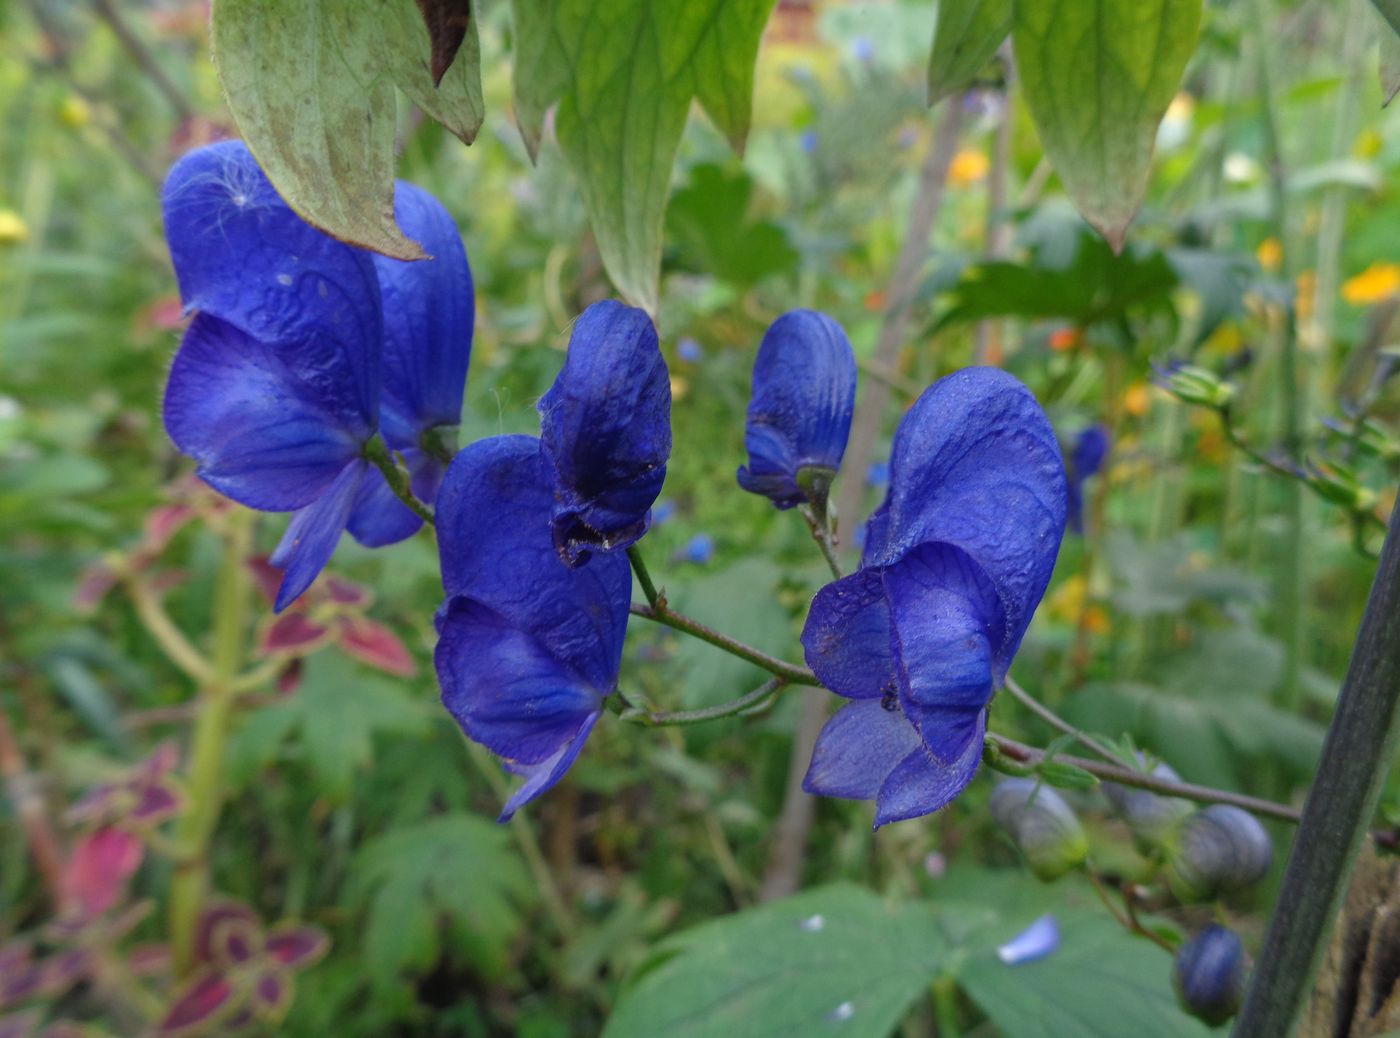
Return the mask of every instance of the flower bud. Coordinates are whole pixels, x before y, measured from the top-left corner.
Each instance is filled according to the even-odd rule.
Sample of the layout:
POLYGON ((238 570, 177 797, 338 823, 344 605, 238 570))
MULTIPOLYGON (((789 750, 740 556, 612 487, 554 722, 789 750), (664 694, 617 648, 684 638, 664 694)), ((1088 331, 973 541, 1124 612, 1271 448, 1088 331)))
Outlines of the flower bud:
POLYGON ((1249 887, 1264 877, 1272 862, 1272 845, 1267 833, 1256 818, 1243 809, 1227 805, 1213 805, 1194 814, 1183 823, 1169 853, 1169 878, 1173 892, 1183 901, 1204 900, 1249 887))
POLYGON ((1207 369, 1188 364, 1175 364, 1158 371, 1157 381, 1159 385, 1183 402, 1218 409, 1226 407, 1233 398, 1235 388, 1207 369))
MULTIPOLYGON (((1179 798, 1163 796, 1146 790, 1105 782, 1100 786, 1114 810, 1127 824, 1139 849, 1146 853, 1164 847, 1180 824, 1194 811, 1193 803, 1179 798)), ((1149 773, 1156 778, 1174 782, 1180 782, 1180 777, 1170 765, 1159 761, 1149 773)))
POLYGON ((1177 952, 1173 969, 1173 985, 1183 1010, 1212 1026, 1217 1026, 1227 1021, 1238 1012, 1245 992, 1248 964, 1242 942, 1234 931, 1219 925, 1211 925, 1184 944, 1177 952))
POLYGON ((1057 792, 1032 778, 1012 778, 1000 782, 993 792, 990 802, 991 815, 1007 832, 1024 855, 1035 877, 1047 882, 1058 878, 1083 862, 1088 852, 1087 838, 1074 812, 1057 792))

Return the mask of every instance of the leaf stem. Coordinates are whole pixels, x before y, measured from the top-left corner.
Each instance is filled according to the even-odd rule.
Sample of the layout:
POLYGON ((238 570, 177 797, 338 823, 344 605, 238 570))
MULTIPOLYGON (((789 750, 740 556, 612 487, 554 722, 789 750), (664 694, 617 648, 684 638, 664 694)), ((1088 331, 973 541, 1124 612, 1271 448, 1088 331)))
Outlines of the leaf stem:
POLYGON ((643 557, 635 544, 627 548, 627 556, 648 603, 652 608, 665 610, 664 596, 657 589, 652 579, 643 557))
POLYGON ((431 510, 414 495, 409 475, 390 452, 381 435, 376 434, 364 445, 363 456, 382 473, 389 488, 411 511, 429 525, 435 525, 434 515, 431 510))
POLYGON ((632 603, 630 610, 633 615, 659 623, 708 643, 765 670, 789 684, 820 687, 820 682, 811 670, 779 659, 719 632, 691 618, 672 611, 663 598, 654 606, 632 603))
POLYGON ((684 711, 656 711, 634 707, 623 711, 621 718, 651 727, 692 725, 737 715, 752 709, 775 697, 787 684, 782 678, 772 677, 749 693, 734 700, 706 708, 684 711))
POLYGON ((136 573, 125 575, 124 584, 141 624, 156 642, 167 659, 188 677, 198 684, 207 684, 213 677, 213 667, 210 661, 192 644, 166 611, 157 593, 136 573))
POLYGON ((811 506, 805 504, 799 507, 799 511, 807 525, 812 537, 822 552, 834 579, 839 580, 844 576, 841 564, 836 553, 834 539, 824 514, 820 514, 811 506))
POLYGON ((1108 761, 1116 763, 1119 759, 1112 751, 1090 736, 1084 733, 1037 700, 1009 675, 1005 678, 1004 687, 1015 699, 1039 718, 1060 732, 1071 736, 1082 745, 1098 756, 1108 761))

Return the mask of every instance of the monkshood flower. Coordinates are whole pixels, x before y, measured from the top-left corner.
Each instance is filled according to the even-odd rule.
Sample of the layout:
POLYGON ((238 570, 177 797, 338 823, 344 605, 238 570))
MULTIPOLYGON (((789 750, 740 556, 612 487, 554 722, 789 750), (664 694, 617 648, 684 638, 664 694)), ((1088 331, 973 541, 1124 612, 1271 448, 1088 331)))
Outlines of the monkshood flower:
POLYGON ((749 464, 738 469, 737 480, 744 490, 770 498, 780 510, 808 502, 824 507, 826 492, 839 467, 846 447, 854 405, 857 373, 853 352, 843 329, 830 317, 808 310, 793 310, 779 317, 766 331, 756 358, 745 435, 749 464))
POLYGON ((404 539, 417 529, 421 521, 393 496, 365 455, 383 420, 389 446, 405 451, 417 488, 427 496, 441 475, 413 452, 437 425, 457 422, 472 327, 471 284, 461 243, 447 215, 433 198, 407 184, 397 186, 398 220, 438 259, 412 264, 373 258, 308 226, 281 200, 243 143, 229 140, 187 154, 172 168, 162 193, 166 232, 185 310, 196 313, 172 365, 164 406, 166 429, 180 450, 197 460, 199 477, 227 497, 256 510, 296 512, 272 560, 285 574, 275 607, 280 611, 304 592, 327 563, 344 529, 372 548, 404 539))
POLYGON ((1081 536, 1084 530, 1083 517, 1084 483, 1101 471, 1110 451, 1111 439, 1108 429, 1099 423, 1082 429, 1074 438, 1071 449, 1068 470, 1068 518, 1070 529, 1081 536))
POLYGON ((807 662, 828 689, 853 700, 825 724, 803 786, 818 795, 877 800, 876 826, 941 809, 968 785, 981 758, 989 699, 1004 677, 1049 580, 1066 522, 1066 479, 1053 430, 1033 395, 1011 375, 991 368, 969 368, 946 377, 927 389, 902 421, 893 444, 889 494, 867 523, 862 565, 856 573, 826 586, 815 598, 802 637, 807 662))
POLYGON ((1223 1024, 1237 1013, 1243 1001, 1248 971, 1248 960, 1241 940, 1235 932, 1219 924, 1212 924, 1181 946, 1174 960, 1173 985, 1183 1009, 1212 1026, 1223 1024))
POLYGON ((560 564, 549 524, 554 491, 549 466, 535 437, 507 436, 480 440, 461 451, 449 468, 438 497, 436 516, 443 583, 447 598, 438 615, 439 640, 434 657, 444 705, 469 737, 487 747, 525 780, 503 808, 501 821, 554 785, 576 759, 617 682, 628 617, 632 573, 623 554, 600 554, 587 565, 573 568, 560 564))
POLYGON ((1005 964, 1014 966, 1043 959, 1057 950, 1062 942, 1056 916, 1047 913, 1035 920, 1024 930, 997 948, 998 958, 1005 964))
POLYGON ((590 305, 574 325, 563 370, 537 406, 542 420, 541 445, 553 485, 553 503, 547 512, 559 557, 570 566, 583 565, 593 553, 624 550, 643 536, 650 524, 650 510, 661 490, 671 449, 669 376, 652 322, 645 312, 611 300, 590 305))

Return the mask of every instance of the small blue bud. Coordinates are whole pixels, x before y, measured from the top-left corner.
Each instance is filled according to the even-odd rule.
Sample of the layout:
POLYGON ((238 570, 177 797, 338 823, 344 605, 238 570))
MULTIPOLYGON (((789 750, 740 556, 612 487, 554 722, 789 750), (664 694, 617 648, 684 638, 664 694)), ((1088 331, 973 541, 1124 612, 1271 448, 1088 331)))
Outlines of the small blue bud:
POLYGON ((1001 781, 994 790, 989 805, 992 816, 1008 833, 1025 856, 1029 867, 1036 877, 1047 882, 1059 878, 1083 862, 1088 852, 1087 838, 1074 812, 1056 791, 1035 779, 1027 778, 1012 778, 1001 781))
POLYGON ((1245 990, 1248 968, 1247 958, 1240 938, 1234 931, 1219 925, 1211 925, 1183 945, 1177 952, 1173 970, 1173 985, 1183 1010, 1212 1026, 1219 1026, 1234 1016, 1239 1010, 1245 990))
POLYGON ((1182 901, 1207 900, 1225 893, 1244 889, 1256 883, 1266 875, 1272 863, 1272 844, 1262 824, 1246 810, 1229 805, 1212 805, 1190 816, 1182 825, 1168 854, 1170 886, 1182 901))

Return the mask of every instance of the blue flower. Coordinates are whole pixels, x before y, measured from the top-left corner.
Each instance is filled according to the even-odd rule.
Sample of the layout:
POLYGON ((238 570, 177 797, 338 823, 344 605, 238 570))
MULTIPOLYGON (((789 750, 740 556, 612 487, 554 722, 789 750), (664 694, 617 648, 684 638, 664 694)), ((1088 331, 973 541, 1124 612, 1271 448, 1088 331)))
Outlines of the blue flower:
POLYGON ((1217 1026, 1227 1021, 1238 1012, 1244 996, 1248 971, 1248 964, 1242 941, 1234 931, 1217 924, 1212 924, 1181 946, 1175 957, 1173 972, 1173 985, 1183 1009, 1212 1026, 1217 1026))
POLYGON ((1077 534, 1083 534, 1083 490, 1085 482, 1100 472, 1110 452, 1111 438, 1108 429, 1099 423, 1082 429, 1074 438, 1070 452, 1068 492, 1068 526, 1077 534))
POLYGON ((703 360, 704 355, 703 350, 698 341, 690 337, 684 337, 677 343, 677 354, 680 359, 688 363, 697 364, 703 360))
POLYGON ((483 439, 462 450, 450 465, 439 494, 436 514, 445 602, 438 614, 439 641, 434 656, 444 705, 469 737, 496 753, 524 782, 504 806, 501 821, 557 783, 577 757, 602 711, 604 699, 615 690, 628 618, 632 575, 622 554, 603 554, 578 569, 561 565, 548 522, 555 495, 549 467, 534 436, 505 436, 483 439))
POLYGON ((849 433, 856 391, 856 365, 850 344, 841 326, 827 316, 808 310, 793 310, 779 317, 765 333, 754 365, 752 394, 747 413, 745 440, 750 464, 739 469, 737 479, 743 489, 769 497, 779 508, 787 509, 803 503, 824 504, 826 491, 839 468, 849 433))
POLYGON ((650 510, 662 487, 671 448, 669 376, 652 323, 643 311, 611 300, 590 305, 575 324, 563 370, 537 406, 542 419, 541 443, 554 485, 551 527, 559 557, 571 566, 583 565, 593 552, 609 552, 627 548, 641 538, 649 526, 650 510))
POLYGON ((820 795, 877 800, 876 826, 926 814, 945 806, 969 784, 981 757, 989 699, 1003 679, 1051 575, 1067 519, 1064 465, 1051 427, 1036 400, 1016 378, 995 369, 971 367, 931 385, 905 417, 894 439, 889 494, 868 522, 861 569, 827 586, 815 597, 802 637, 806 659, 826 687, 854 701, 829 720, 819 738, 803 788, 820 795))
POLYGON ((1007 965, 1018 965, 1047 957, 1060 947, 1061 937, 1056 917, 1050 913, 1038 918, 1025 929, 997 948, 998 958, 1007 965))
MULTIPOLYGON (((306 590, 327 562, 345 528, 370 547, 409 537, 422 524, 388 490, 363 453, 380 426, 382 402, 395 419, 385 419, 385 435, 405 450, 413 429, 445 412, 450 398, 459 406, 472 325, 457 312, 464 287, 469 311, 471 282, 455 230, 437 202, 406 184, 398 187, 398 213, 441 259, 393 269, 305 224, 278 196, 242 142, 228 141, 192 151, 173 166, 162 192, 166 234, 186 311, 196 313, 174 360, 163 406, 166 429, 179 449, 197 460, 200 478, 231 499, 258 510, 296 512, 272 561, 286 572, 275 606, 279 612, 306 590), (432 401, 403 388, 422 372, 457 384, 439 387, 432 401)), ((408 458, 420 490, 427 493, 437 479, 426 460, 408 458)))
POLYGON ((701 532, 694 535, 687 543, 681 553, 681 557, 686 561, 697 564, 706 564, 713 558, 714 550, 714 540, 708 533, 701 532))

